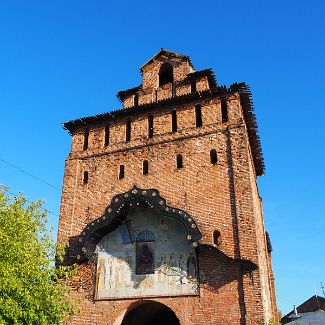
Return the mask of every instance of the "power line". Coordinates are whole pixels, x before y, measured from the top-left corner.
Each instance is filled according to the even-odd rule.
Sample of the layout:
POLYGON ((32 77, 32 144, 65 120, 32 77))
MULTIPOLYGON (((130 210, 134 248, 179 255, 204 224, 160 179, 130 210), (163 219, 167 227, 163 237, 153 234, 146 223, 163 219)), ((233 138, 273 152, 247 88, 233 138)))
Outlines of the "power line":
MULTIPOLYGON (((44 211, 59 217, 59 214, 53 212, 45 208, 41 207, 38 207, 44 211)), ((22 195, 18 195, 6 189, 5 188, 5 192, 6 192, 14 196, 14 197, 18 197, 22 195)), ((35 202, 30 201, 25 198, 23 199, 27 200, 25 201, 30 203, 32 204, 35 202)))
POLYGON ((40 177, 35 176, 28 172, 24 170, 1 158, 0 157, 0 161, 1 161, 6 164, 18 170, 35 179, 55 189, 59 191, 61 191, 61 189, 51 184, 46 181, 39 178, 40 177))

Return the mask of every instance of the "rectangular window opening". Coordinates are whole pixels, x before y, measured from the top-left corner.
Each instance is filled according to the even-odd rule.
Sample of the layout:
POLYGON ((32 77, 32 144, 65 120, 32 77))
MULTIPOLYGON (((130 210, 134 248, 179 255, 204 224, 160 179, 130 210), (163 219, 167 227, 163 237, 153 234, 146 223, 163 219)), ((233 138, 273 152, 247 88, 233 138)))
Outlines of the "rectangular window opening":
POLYGON ((109 125, 106 125, 105 128, 105 138, 104 145, 107 146, 109 145, 110 129, 109 125))
POLYGON ((131 140, 131 122, 129 119, 126 123, 126 136, 125 134, 126 138, 125 137, 127 143, 128 142, 131 140))
POLYGON ((226 98, 222 98, 221 101, 221 110, 222 118, 222 122, 227 122, 228 120, 228 111, 227 102, 226 98))
POLYGON ((154 132, 153 123, 153 115, 149 115, 148 118, 148 134, 149 138, 153 137, 154 132))
POLYGON ((202 125, 202 116, 201 105, 195 105, 196 121, 196 127, 201 127, 202 125))
POLYGON ((196 81, 192 81, 191 84, 191 91, 192 93, 197 91, 196 86, 196 81))
POLYGON ((118 179, 123 179, 125 175, 125 169, 124 165, 120 165, 119 168, 119 172, 118 179))
POLYGON ((83 184, 87 184, 88 182, 88 180, 89 176, 88 171, 85 171, 83 175, 83 184))
POLYGON ((87 128, 84 133, 84 136, 83 149, 84 150, 88 149, 89 133, 89 131, 87 128))
POLYGON ((171 112, 172 118, 172 132, 176 132, 177 130, 177 119, 176 110, 174 110, 171 112))
POLYGON ((134 106, 138 106, 138 95, 137 92, 134 96, 134 106))

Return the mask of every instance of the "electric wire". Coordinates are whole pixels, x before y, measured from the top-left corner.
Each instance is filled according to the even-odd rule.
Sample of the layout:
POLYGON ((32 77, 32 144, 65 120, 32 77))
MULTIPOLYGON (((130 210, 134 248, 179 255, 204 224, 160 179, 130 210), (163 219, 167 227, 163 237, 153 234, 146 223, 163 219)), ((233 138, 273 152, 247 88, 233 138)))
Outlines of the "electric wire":
POLYGON ((11 163, 1 158, 0 157, 0 161, 14 168, 39 181, 59 191, 61 191, 61 189, 36 176, 35 176, 19 167, 18 167, 11 163))

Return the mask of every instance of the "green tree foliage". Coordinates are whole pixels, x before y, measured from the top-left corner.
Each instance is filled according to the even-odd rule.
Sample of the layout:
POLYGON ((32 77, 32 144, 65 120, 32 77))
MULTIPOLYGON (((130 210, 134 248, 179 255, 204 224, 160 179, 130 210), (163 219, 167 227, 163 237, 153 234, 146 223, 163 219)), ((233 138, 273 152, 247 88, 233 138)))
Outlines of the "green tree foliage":
POLYGON ((31 324, 44 325, 56 324, 72 315, 75 308, 67 296, 67 289, 65 285, 64 277, 71 274, 71 270, 63 267, 55 267, 56 249, 51 233, 46 229, 46 213, 42 207, 42 202, 28 203, 23 196, 11 198, 6 194, 6 189, 0 187, 0 324, 31 324))

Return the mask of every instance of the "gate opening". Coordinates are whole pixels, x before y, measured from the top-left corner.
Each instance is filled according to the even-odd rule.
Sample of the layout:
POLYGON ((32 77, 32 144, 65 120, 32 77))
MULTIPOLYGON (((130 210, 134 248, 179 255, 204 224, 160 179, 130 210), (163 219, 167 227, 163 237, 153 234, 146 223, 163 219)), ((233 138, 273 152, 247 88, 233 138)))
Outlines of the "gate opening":
POLYGON ((130 309, 126 314, 121 324, 122 325, 167 325, 165 324, 172 325, 180 325, 180 323, 174 312, 170 308, 163 304, 158 302, 152 301, 144 301, 139 304, 133 305, 130 309))

